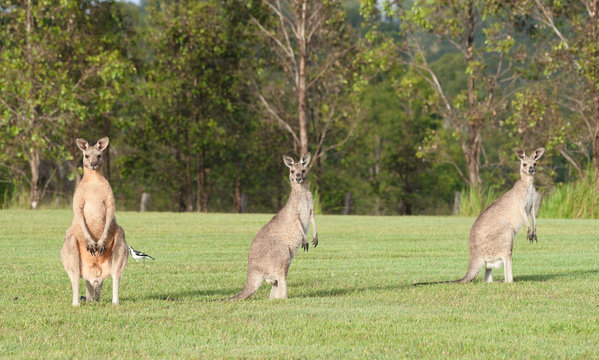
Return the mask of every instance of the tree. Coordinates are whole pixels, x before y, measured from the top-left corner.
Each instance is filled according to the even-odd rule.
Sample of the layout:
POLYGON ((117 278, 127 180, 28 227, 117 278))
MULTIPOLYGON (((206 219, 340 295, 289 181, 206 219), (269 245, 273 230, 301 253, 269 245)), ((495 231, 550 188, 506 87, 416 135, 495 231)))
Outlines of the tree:
POLYGON ((86 105, 92 102, 102 109, 110 108, 118 96, 118 77, 126 70, 117 53, 104 49, 96 44, 91 45, 81 33, 90 22, 90 9, 94 5, 86 3, 82 5, 77 1, 60 2, 23 0, 4 2, 0 11, 3 25, 0 34, 2 52, 0 56, 0 131, 3 135, 0 144, 4 154, 2 165, 10 169, 14 180, 21 179, 29 183, 31 208, 35 209, 41 202, 43 185, 40 178, 40 167, 44 157, 56 162, 69 157, 63 141, 74 123, 86 118, 90 114, 86 105), (28 170, 23 167, 21 161, 28 163, 28 170))
POLYGON ((149 2, 147 6, 148 16, 148 36, 146 40, 151 53, 141 71, 145 78, 140 87, 140 103, 143 108, 144 119, 130 123, 129 131, 138 138, 136 146, 140 151, 131 154, 131 162, 141 161, 146 164, 142 170, 160 173, 161 186, 177 193, 179 211, 207 211, 214 178, 209 173, 235 144, 227 141, 235 138, 234 133, 243 131, 245 121, 251 120, 251 116, 244 115, 246 103, 244 99, 247 83, 242 77, 253 69, 252 43, 248 39, 247 28, 239 19, 240 5, 236 2, 207 1, 149 2), (145 149, 158 154, 158 160, 147 164, 145 149), (156 149, 147 149, 146 143, 154 144, 156 149))
MULTIPOLYGON (((558 138, 554 146, 583 177, 582 163, 590 152, 596 180, 599 180, 599 0, 588 0, 569 2, 537 0, 527 0, 516 3, 521 16, 536 21, 536 25, 539 29, 534 32, 537 42, 537 63, 543 71, 546 81, 545 85, 550 89, 559 89, 559 91, 542 90, 553 94, 550 98, 545 97, 547 108, 553 108, 565 116, 571 124, 566 124, 570 130, 567 137, 558 138)), ((553 127, 560 129, 559 119, 555 119, 553 127)))
MULTIPOLYGON (((511 13, 501 2, 469 0, 417 0, 407 7, 401 0, 384 1, 383 7, 388 15, 398 18, 402 33, 401 58, 397 60, 405 62, 426 81, 438 96, 437 112, 445 119, 445 126, 452 134, 452 138, 457 140, 466 163, 466 170, 462 169, 454 155, 448 151, 448 145, 440 132, 434 133, 422 154, 434 155, 438 160, 451 163, 467 185, 480 192, 481 186, 481 166, 485 151, 484 129, 495 125, 511 94, 513 93, 518 75, 514 68, 523 54, 516 45, 510 20, 511 13), (463 65, 467 81, 458 93, 448 92, 443 80, 429 61, 429 55, 423 45, 431 41, 430 35, 442 44, 449 44, 453 46, 463 65), (478 39, 484 35, 484 41, 478 39)), ((365 8, 372 13, 376 9, 374 1, 366 1, 365 8)))
POLYGON ((358 48, 351 36, 350 30, 346 22, 344 9, 339 1, 277 0, 263 0, 262 2, 271 13, 272 17, 259 18, 251 15, 252 21, 265 39, 269 48, 275 55, 271 71, 258 80, 257 96, 269 115, 293 140, 294 148, 301 154, 309 151, 309 137, 314 144, 313 165, 327 151, 341 146, 351 135, 360 116, 344 110, 343 100, 347 101, 352 85, 355 81, 354 62, 358 48), (287 96, 285 83, 290 85, 294 96, 287 96), (329 143, 331 132, 336 134, 335 142, 329 143), (279 78, 278 74, 284 74, 284 82, 279 78), (291 98, 295 98, 293 102, 287 101, 291 98))

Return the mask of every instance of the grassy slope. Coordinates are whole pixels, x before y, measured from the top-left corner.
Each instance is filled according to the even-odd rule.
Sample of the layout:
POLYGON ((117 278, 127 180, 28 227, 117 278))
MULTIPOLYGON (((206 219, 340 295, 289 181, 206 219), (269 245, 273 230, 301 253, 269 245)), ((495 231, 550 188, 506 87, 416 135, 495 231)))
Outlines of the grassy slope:
MULTIPOLYGON (((71 220, 70 211, 0 211, 0 358, 63 358, 67 357, 164 358, 401 358, 599 358, 599 220, 538 220, 539 244, 530 245, 520 233, 514 246, 514 284, 476 282, 468 285, 447 284, 413 287, 412 282, 457 279, 464 275, 467 265, 467 237, 472 218, 319 216, 320 246, 298 254, 291 267, 288 280, 289 300, 269 301, 266 283, 254 297, 244 302, 208 302, 236 294, 245 283, 247 250, 252 237, 271 215, 117 213, 118 222, 125 228, 129 244, 156 257, 156 262, 135 263, 131 258, 121 283, 121 307, 111 306, 111 279, 105 282, 101 302, 72 308, 70 283, 60 261, 59 253, 65 231, 71 220)), ((503 279, 503 269, 493 271, 495 280, 503 279)))

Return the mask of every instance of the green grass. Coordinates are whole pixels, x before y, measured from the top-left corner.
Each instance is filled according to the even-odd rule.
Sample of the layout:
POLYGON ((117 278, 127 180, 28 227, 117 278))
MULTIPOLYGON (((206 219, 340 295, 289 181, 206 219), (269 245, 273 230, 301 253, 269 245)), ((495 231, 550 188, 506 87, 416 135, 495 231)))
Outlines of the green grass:
POLYGON ((585 171, 585 177, 569 183, 561 184, 556 185, 555 189, 544 198, 540 211, 541 216, 556 218, 587 219, 599 219, 599 188, 598 190, 594 171, 592 167, 588 167, 585 171))
MULTIPOLYGON (((470 285, 444 284, 414 287, 413 282, 457 279, 464 275, 467 265, 467 237, 473 219, 460 217, 366 217, 318 216, 320 246, 298 254, 291 267, 288 280, 289 300, 268 301, 269 286, 265 285, 247 302, 209 301, 236 295, 245 282, 247 252, 253 236, 272 215, 139 213, 117 212, 118 223, 125 228, 128 244, 157 258, 144 263, 130 260, 121 283, 121 307, 111 305, 111 279, 105 282, 101 302, 71 308, 71 286, 59 256, 64 233, 71 221, 71 211, 0 211, 0 358, 284 358, 350 359, 357 358, 495 359, 500 358, 599 358, 599 220, 538 220, 539 243, 531 245, 518 233, 513 256, 515 284, 483 284, 480 279, 470 285)), ((494 271, 495 281, 503 278, 502 268, 494 271)))

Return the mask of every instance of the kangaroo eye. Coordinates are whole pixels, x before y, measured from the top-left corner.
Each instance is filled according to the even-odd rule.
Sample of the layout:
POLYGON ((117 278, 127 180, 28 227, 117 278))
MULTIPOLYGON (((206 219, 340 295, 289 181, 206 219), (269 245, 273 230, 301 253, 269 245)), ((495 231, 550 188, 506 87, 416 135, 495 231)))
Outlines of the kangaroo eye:
POLYGON ((302 173, 306 173, 306 170, 302 170, 302 173))
POLYGON ((99 156, 98 154, 98 159, 101 159, 102 157, 101 153, 99 156))
POLYGON ((86 160, 88 157, 89 159, 89 155, 85 155, 86 160))
POLYGON ((532 165, 535 166, 536 166, 536 162, 532 165))
POLYGON ((527 165, 528 164, 524 163, 523 166, 526 167, 527 165))
POLYGON ((296 172, 293 170, 291 170, 291 174, 294 174, 296 172))

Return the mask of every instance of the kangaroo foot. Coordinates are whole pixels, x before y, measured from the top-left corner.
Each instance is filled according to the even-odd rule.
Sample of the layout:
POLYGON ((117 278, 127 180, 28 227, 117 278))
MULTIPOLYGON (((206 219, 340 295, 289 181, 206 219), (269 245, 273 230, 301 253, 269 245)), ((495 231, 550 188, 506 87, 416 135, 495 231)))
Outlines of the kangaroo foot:
POLYGON ((529 228, 527 230, 527 238, 531 244, 534 240, 534 231, 530 231, 532 230, 529 228))

